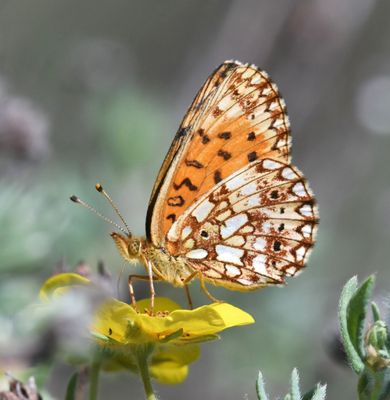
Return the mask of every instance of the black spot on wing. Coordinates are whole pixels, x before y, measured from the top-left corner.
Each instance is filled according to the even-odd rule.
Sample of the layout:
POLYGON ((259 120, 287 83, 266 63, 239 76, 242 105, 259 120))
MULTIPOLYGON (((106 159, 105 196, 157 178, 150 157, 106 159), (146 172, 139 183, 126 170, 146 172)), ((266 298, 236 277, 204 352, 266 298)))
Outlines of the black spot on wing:
POLYGON ((255 133, 254 132, 250 132, 249 134, 248 132, 247 140, 250 141, 254 141, 256 137, 255 133))
POLYGON ((205 166, 199 162, 200 161, 194 160, 187 160, 186 158, 185 163, 188 167, 189 166, 199 169, 203 168, 205 166))
POLYGON ((207 144, 209 141, 210 143, 210 139, 205 133, 202 137, 202 144, 207 144))
POLYGON ((222 139, 227 140, 231 138, 231 132, 221 132, 223 133, 219 133, 218 136, 218 137, 222 139))
POLYGON ((257 158, 257 153, 254 151, 250 153, 248 153, 247 158, 248 156, 248 161, 251 162, 256 160, 257 158))
POLYGON ((170 213, 172 214, 170 214, 165 218, 169 220, 169 218, 172 222, 173 223, 175 222, 176 218, 176 214, 170 213))
POLYGON ((219 183, 222 179, 221 173, 220 170, 216 170, 214 173, 214 181, 215 183, 219 183))
POLYGON ((180 207, 184 205, 185 201, 182 196, 174 196, 176 197, 172 197, 168 198, 168 205, 171 206, 176 207, 180 207))
POLYGON ((225 160, 226 160, 230 159, 232 155, 228 152, 223 150, 219 150, 217 154, 217 155, 221 157, 225 160))
POLYGON ((188 178, 183 179, 183 181, 179 184, 174 183, 173 186, 175 190, 179 190, 183 185, 187 187, 190 191, 195 191, 199 188, 197 186, 192 184, 191 180, 187 177, 188 178))

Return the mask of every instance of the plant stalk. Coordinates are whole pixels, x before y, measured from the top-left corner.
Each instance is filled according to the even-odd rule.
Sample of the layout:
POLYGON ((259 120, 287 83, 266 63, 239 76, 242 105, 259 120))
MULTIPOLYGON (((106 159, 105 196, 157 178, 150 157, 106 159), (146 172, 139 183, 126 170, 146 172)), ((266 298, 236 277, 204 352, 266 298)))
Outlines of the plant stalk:
POLYGON ((148 359, 154 347, 147 345, 142 346, 137 346, 136 354, 138 367, 142 380, 146 396, 146 400, 157 400, 152 387, 149 371, 148 363, 148 359))
POLYGON ((89 400, 97 400, 98 392, 98 387, 100 371, 100 362, 94 361, 93 361, 90 367, 89 376, 89 384, 90 382, 89 391, 89 400))

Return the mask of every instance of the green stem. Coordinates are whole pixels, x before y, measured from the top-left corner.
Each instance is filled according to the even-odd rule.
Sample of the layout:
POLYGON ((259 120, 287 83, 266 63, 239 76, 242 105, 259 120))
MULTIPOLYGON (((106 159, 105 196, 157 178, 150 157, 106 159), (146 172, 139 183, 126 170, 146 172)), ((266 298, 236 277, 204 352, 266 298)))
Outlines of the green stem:
POLYGON ((148 345, 142 346, 138 346, 136 353, 138 368, 142 379, 145 392, 146 396, 146 400, 157 400, 152 387, 151 382, 149 371, 148 363, 148 359, 154 347, 148 345))
POLYGON ((97 400, 98 388, 99 379, 100 367, 100 362, 94 361, 93 361, 90 367, 89 382, 90 380, 89 395, 89 400, 97 400))

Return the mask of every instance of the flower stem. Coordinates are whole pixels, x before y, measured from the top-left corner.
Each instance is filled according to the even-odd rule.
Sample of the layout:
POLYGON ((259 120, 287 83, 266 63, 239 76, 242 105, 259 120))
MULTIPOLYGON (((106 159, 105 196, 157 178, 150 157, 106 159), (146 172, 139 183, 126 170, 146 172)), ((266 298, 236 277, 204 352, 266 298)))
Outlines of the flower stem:
POLYGON ((146 400, 157 400, 152 387, 151 382, 149 371, 148 363, 148 359, 153 349, 153 347, 149 345, 139 345, 137 349, 136 353, 138 368, 142 379, 145 392, 146 396, 146 400))
POLYGON ((93 361, 90 367, 90 374, 89 382, 90 380, 89 395, 89 400, 97 400, 98 388, 99 379, 100 367, 100 362, 94 361, 93 361))

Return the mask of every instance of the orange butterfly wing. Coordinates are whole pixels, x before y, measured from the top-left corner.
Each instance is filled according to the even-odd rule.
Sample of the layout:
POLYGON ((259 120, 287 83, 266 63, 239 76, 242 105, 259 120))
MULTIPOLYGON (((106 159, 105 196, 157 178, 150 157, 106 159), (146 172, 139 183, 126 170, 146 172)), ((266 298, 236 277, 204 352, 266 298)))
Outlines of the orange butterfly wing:
POLYGON ((269 79, 267 74, 251 65, 244 65, 237 62, 225 62, 208 78, 198 93, 183 120, 159 173, 153 189, 147 215, 146 226, 147 237, 157 247, 165 247, 167 234, 172 225, 190 206, 221 181, 247 165, 267 157, 289 163, 290 136, 289 123, 284 103, 275 84, 269 79))
POLYGON ((317 221, 317 212, 312 193, 301 173, 296 167, 267 158, 252 163, 233 174, 214 187, 198 201, 191 205, 185 212, 172 226, 167 235, 167 248, 170 254, 183 258, 195 270, 199 271, 206 280, 238 290, 249 290, 270 284, 283 283, 285 276, 293 276, 304 266, 315 238, 317 221))

